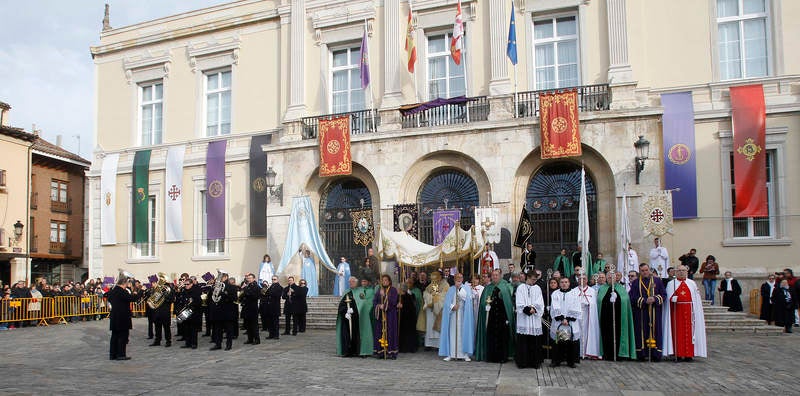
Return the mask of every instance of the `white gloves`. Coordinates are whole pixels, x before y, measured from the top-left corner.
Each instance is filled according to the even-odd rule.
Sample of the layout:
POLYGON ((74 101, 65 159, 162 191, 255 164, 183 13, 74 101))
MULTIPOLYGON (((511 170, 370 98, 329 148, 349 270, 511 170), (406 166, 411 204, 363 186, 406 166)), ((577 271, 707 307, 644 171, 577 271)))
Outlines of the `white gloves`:
POLYGON ((352 313, 348 312, 345 314, 345 318, 348 320, 352 319, 351 318, 351 314, 352 313))
POLYGON ((347 313, 349 315, 350 315, 354 312, 352 308, 348 308, 347 313))
POLYGON ((678 300, 678 296, 672 296, 671 298, 671 302, 676 303, 677 303, 678 300))
POLYGON ((485 311, 488 312, 491 310, 491 306, 490 305, 486 305, 485 307, 485 311))
POLYGON ((612 292, 611 294, 610 301, 611 303, 615 303, 617 299, 617 295, 616 292, 612 292))

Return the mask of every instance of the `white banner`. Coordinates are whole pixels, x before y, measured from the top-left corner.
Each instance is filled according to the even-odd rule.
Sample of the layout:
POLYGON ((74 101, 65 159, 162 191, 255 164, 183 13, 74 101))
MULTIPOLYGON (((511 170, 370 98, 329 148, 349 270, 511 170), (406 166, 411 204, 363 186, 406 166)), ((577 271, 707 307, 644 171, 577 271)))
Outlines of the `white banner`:
POLYGON ((643 203, 641 215, 645 236, 652 235, 660 237, 668 233, 672 234, 673 220, 672 197, 670 190, 660 190, 643 194, 643 203))
POLYGON ((582 249, 582 256, 583 270, 588 272, 592 264, 589 253, 590 227, 588 212, 585 177, 585 169, 582 168, 581 177, 581 187, 579 199, 578 230, 578 238, 577 243, 582 249))
POLYGON ((185 146, 169 147, 166 162, 166 173, 165 216, 166 242, 178 242, 183 240, 182 213, 182 197, 183 189, 182 185, 183 175, 183 166, 185 150, 185 146))
POLYGON ((498 223, 500 213, 499 208, 479 208, 475 207, 475 218, 476 228, 483 233, 483 237, 486 243, 499 244, 501 240, 501 229, 498 223))
POLYGON ((101 245, 111 245, 116 244, 116 217, 115 206, 116 198, 116 177, 119 158, 119 154, 106 154, 103 161, 101 173, 101 195, 100 200, 101 212, 100 216, 101 224, 101 245))

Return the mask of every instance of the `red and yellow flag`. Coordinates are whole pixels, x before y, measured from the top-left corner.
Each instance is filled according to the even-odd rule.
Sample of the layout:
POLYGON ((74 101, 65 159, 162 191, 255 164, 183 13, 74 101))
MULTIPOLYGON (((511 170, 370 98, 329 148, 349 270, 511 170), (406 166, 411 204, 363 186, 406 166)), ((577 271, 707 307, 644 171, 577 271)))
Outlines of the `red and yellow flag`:
POLYGON ((768 216, 768 205, 765 139, 765 103, 762 85, 730 87, 733 132, 735 203, 733 217, 737 218, 746 217, 763 217, 768 216))
POLYGON ((319 124, 320 163, 319 176, 324 177, 342 175, 350 175, 352 172, 352 167, 350 145, 350 115, 329 119, 320 119, 319 124))
POLYGON ((413 20, 411 7, 409 6, 408 18, 408 22, 407 26, 405 44, 405 49, 407 53, 407 68, 410 73, 415 73, 415 65, 417 57, 414 36, 413 20))
POLYGON ((540 94, 539 98, 540 102, 541 159, 545 159, 578 156, 582 155, 581 141, 579 131, 579 123, 577 99, 577 91, 571 90, 563 92, 549 92, 540 94))
POLYGON ((451 56, 453 60, 456 65, 460 65, 461 61, 463 44, 463 34, 464 32, 462 16, 461 1, 459 0, 457 7, 457 12, 454 24, 450 47, 451 56))

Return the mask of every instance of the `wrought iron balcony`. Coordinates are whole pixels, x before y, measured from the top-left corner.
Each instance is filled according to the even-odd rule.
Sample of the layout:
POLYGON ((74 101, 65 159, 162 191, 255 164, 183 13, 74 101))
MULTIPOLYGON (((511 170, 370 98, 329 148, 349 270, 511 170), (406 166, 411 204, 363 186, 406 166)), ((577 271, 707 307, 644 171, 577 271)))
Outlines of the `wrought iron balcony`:
POLYGON ((72 210, 71 208, 72 198, 70 198, 66 201, 68 202, 54 201, 51 200, 51 211, 61 213, 72 214, 72 210))
POLYGON ((335 118, 346 116, 350 116, 350 129, 351 135, 358 135, 370 133, 374 133, 381 122, 380 115, 376 109, 368 109, 364 110, 331 114, 326 115, 302 118, 303 125, 302 138, 305 140, 312 139, 316 139, 318 135, 319 121, 322 119, 329 120, 335 118))
POLYGON ((54 254, 59 254, 70 255, 71 253, 70 241, 69 239, 65 242, 49 242, 49 253, 54 254))
POLYGON ((401 114, 401 122, 402 128, 415 128, 467 123, 471 122, 487 120, 490 108, 488 99, 485 95, 478 97, 460 97, 448 99, 436 99, 428 102, 411 105, 402 106, 400 110, 401 114))
POLYGON ((578 112, 600 111, 609 110, 611 101, 611 96, 608 84, 597 84, 595 85, 588 85, 547 90, 530 91, 517 93, 516 103, 517 113, 517 117, 521 118, 526 117, 538 117, 540 108, 539 99, 540 93, 561 92, 574 89, 578 94, 578 112))

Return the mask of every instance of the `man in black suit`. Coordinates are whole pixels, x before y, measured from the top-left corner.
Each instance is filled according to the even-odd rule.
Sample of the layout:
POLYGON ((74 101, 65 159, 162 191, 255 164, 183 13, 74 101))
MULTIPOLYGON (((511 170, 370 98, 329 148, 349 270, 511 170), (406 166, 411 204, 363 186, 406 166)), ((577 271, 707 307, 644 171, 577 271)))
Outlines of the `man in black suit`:
POLYGON ((293 331, 293 335, 297 334, 297 328, 296 317, 294 317, 295 312, 297 309, 297 299, 296 297, 299 291, 299 287, 295 284, 295 280, 293 276, 287 277, 288 283, 287 287, 283 289, 282 298, 284 300, 285 330, 283 335, 290 335, 290 330, 293 331), (295 318, 294 323, 293 322, 292 318, 295 318))
POLYGON ((231 282, 227 274, 222 274, 217 281, 221 283, 212 290, 212 303, 211 301, 212 312, 211 316, 214 323, 214 328, 212 331, 212 339, 214 346, 209 350, 217 350, 222 349, 221 345, 223 332, 225 333, 226 339, 226 351, 231 350, 233 338, 238 316, 238 310, 235 301, 238 291, 235 281, 231 282))
POLYGON ((256 345, 260 344, 260 336, 258 332, 258 305, 260 290, 256 282, 255 274, 249 273, 245 277, 246 284, 243 288, 243 294, 240 300, 241 306, 241 315, 244 321, 244 325, 247 333, 247 341, 243 344, 251 344, 256 345))
POLYGON ((197 349, 198 343, 198 334, 201 330, 203 313, 202 306, 202 289, 193 276, 187 282, 184 291, 186 295, 186 305, 192 309, 192 313, 190 317, 184 321, 183 325, 185 345, 180 348, 188 348, 197 349))
POLYGON ((280 332, 279 326, 280 308, 280 301, 283 293, 283 289, 279 283, 277 276, 273 276, 269 285, 265 280, 261 290, 260 307, 262 322, 262 327, 264 331, 268 331, 268 339, 278 339, 280 332))
MULTIPOLYGON (((521 271, 524 273, 528 273, 529 271, 534 269, 536 265, 536 253, 534 249, 532 243, 528 242, 523 250, 521 257, 520 264, 521 271)), ((538 269, 542 270, 545 268, 540 268, 538 269)))
POLYGON ((136 300, 138 296, 129 290, 130 284, 126 278, 122 278, 117 281, 116 285, 112 290, 106 294, 107 300, 111 305, 110 314, 109 313, 111 335, 110 344, 110 360, 130 360, 126 353, 126 346, 128 342, 130 329, 132 329, 132 314, 130 304, 136 300))
POLYGON ((175 299, 175 293, 170 284, 166 282, 166 278, 161 277, 153 292, 154 293, 162 292, 163 302, 157 307, 153 308, 152 313, 153 321, 155 325, 155 339, 150 346, 158 346, 161 344, 162 334, 166 342, 164 347, 169 347, 172 345, 171 322, 171 306, 175 299))

